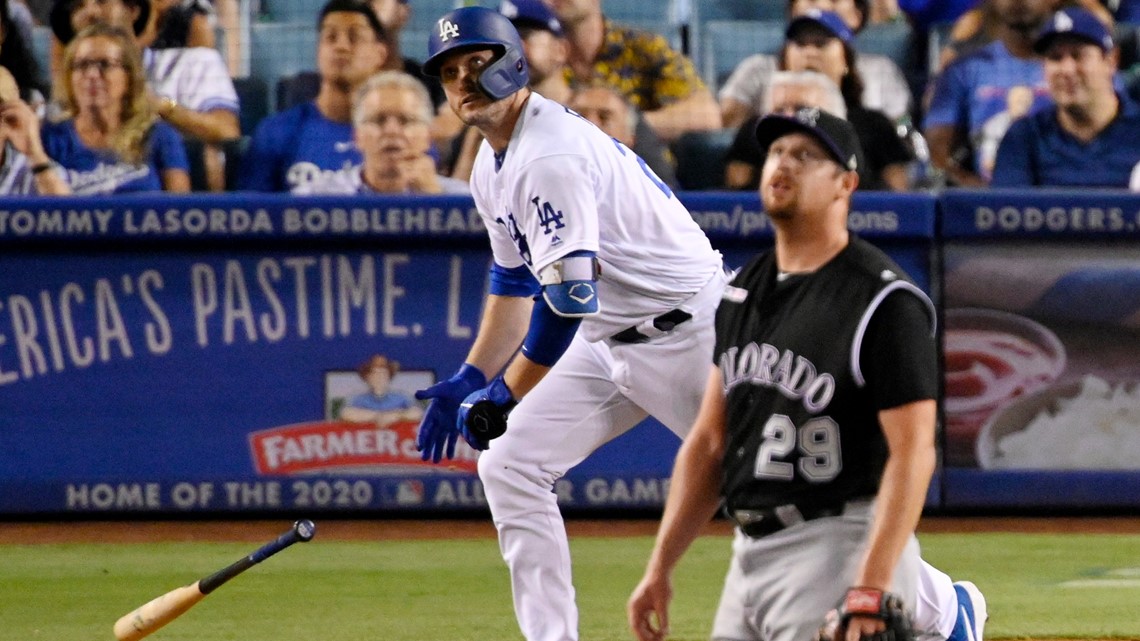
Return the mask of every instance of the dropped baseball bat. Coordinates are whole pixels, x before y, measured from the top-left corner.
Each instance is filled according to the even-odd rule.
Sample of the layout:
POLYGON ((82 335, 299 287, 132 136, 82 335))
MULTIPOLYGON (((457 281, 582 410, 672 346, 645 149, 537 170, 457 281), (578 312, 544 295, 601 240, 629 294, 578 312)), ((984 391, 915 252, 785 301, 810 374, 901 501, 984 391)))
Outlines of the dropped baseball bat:
POLYGON ((177 588, 157 597, 118 619, 113 628, 114 633, 119 641, 137 641, 157 630, 184 613, 221 585, 258 563, 297 542, 308 542, 315 534, 315 524, 309 520, 297 520, 291 529, 243 558, 189 585, 177 588))

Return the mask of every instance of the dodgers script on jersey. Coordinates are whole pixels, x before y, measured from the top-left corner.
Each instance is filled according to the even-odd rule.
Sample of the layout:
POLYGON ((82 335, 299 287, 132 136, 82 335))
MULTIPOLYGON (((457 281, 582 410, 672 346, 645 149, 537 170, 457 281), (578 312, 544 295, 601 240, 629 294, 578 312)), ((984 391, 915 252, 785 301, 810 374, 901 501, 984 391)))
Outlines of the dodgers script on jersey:
POLYGON ((602 269, 597 283, 601 312, 584 320, 579 330, 588 341, 597 341, 680 305, 722 269, 722 260, 684 206, 636 154, 563 105, 533 93, 519 119, 505 154, 499 158, 484 140, 475 161, 471 181, 473 198, 489 232, 495 262, 510 269, 525 264, 533 274, 573 251, 595 251, 602 269))

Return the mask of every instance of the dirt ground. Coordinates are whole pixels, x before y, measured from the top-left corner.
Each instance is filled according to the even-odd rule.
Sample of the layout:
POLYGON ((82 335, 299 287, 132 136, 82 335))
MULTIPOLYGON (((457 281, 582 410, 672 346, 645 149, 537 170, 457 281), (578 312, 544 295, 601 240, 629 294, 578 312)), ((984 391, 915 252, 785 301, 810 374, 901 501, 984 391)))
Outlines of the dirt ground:
MULTIPOLYGON (((24 522, 0 523, 0 542, 10 544, 29 544, 103 541, 113 543, 172 541, 239 541, 259 542, 277 535, 289 527, 286 519, 245 520, 90 521, 24 522)), ((350 541, 367 540, 473 538, 479 537, 494 538, 495 530, 489 519, 477 518, 458 520, 420 520, 315 518, 320 539, 350 541)), ((936 517, 922 519, 919 532, 959 532, 1140 533, 1140 517, 1068 517, 1052 518, 1030 517, 936 517)), ((657 524, 656 520, 601 520, 569 519, 566 524, 571 536, 637 536, 654 534, 657 524)), ((715 521, 705 528, 708 534, 728 534, 731 526, 725 521, 715 521)))

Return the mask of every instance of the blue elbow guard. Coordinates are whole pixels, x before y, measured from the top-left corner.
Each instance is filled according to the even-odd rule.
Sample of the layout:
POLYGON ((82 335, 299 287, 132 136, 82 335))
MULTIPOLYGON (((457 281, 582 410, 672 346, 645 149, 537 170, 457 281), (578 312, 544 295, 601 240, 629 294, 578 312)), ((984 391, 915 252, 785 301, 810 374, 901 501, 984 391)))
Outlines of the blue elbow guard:
POLYGON ((542 287, 543 298, 552 311, 560 316, 575 318, 593 315, 599 312, 600 304, 597 293, 598 262, 593 252, 576 251, 550 264, 539 272, 539 282, 542 287))
POLYGON ((549 367, 554 365, 569 346, 580 323, 581 318, 558 315, 550 306, 540 299, 535 301, 528 331, 522 347, 522 353, 530 360, 540 365, 549 367))
POLYGON ((496 263, 492 263, 489 276, 489 293, 494 295, 522 297, 531 297, 539 292, 539 284, 525 264, 514 268, 507 268, 496 263))

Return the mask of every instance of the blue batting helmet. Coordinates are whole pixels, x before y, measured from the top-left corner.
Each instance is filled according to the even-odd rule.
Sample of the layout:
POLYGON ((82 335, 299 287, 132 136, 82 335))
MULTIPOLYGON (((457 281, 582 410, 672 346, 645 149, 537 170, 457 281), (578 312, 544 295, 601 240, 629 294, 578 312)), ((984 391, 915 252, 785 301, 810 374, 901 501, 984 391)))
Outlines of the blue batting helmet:
POLYGON ((465 49, 492 48, 497 52, 497 58, 483 70, 478 80, 481 90, 494 100, 505 98, 526 86, 529 80, 528 70, 520 37, 510 20, 498 12, 485 7, 471 6, 453 10, 440 18, 429 38, 427 58, 423 65, 423 70, 426 74, 438 77, 442 59, 451 52, 465 49))

